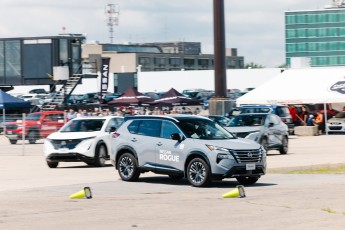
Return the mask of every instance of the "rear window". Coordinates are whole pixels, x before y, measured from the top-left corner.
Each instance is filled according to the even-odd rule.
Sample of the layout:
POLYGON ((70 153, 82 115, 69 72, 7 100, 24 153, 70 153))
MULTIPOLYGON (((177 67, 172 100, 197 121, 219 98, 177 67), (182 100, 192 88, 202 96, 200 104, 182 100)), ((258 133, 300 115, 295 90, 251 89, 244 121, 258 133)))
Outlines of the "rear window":
POLYGON ((137 134, 138 133, 139 123, 140 125, 140 120, 133 120, 129 125, 127 128, 129 132, 133 134, 137 134))
POLYGON ((270 113, 271 111, 271 109, 269 108, 242 108, 241 111, 241 113, 270 113))

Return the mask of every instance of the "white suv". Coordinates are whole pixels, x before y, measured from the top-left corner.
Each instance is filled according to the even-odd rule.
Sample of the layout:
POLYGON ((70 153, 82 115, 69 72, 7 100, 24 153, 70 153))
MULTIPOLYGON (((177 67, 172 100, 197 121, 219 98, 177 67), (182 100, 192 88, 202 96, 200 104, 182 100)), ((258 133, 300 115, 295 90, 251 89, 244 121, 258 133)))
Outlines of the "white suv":
POLYGON ((266 152, 261 145, 251 140, 245 139, 238 139, 215 122, 207 118, 199 116, 183 115, 175 115, 173 116, 140 116, 126 117, 124 123, 117 131, 113 133, 112 150, 110 156, 111 161, 118 171, 121 178, 125 181, 136 181, 142 173, 149 171, 156 173, 169 175, 173 179, 179 179, 186 177, 191 184, 196 187, 206 186, 212 180, 220 180, 224 178, 236 178, 241 184, 253 184, 266 172, 266 152))
POLYGON ((109 159, 109 154, 111 147, 111 133, 115 131, 123 122, 123 117, 117 116, 107 116, 103 117, 79 117, 72 120, 66 124, 57 132, 51 134, 45 139, 44 146, 44 152, 48 166, 51 168, 56 168, 60 162, 74 162, 81 161, 94 166, 104 166, 107 159, 109 159))

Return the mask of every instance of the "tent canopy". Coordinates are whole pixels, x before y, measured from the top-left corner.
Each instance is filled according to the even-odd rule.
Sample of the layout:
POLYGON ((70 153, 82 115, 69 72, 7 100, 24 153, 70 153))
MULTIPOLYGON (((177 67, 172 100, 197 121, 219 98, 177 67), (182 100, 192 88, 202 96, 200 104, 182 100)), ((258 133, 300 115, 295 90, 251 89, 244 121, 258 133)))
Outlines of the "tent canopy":
POLYGON ((170 90, 166 92, 162 98, 158 99, 151 103, 151 105, 160 106, 186 106, 201 105, 201 102, 198 100, 194 100, 183 95, 173 88, 170 89, 170 90))
POLYGON ((154 100, 150 97, 146 96, 143 94, 139 92, 134 88, 128 88, 123 94, 123 95, 109 102, 108 103, 109 106, 139 106, 148 105, 148 103, 153 101, 154 100))
POLYGON ((9 94, 5 93, 4 91, 0 90, 0 109, 16 109, 29 108, 31 105, 31 103, 18 98, 14 97, 9 94))
POLYGON ((294 69, 286 70, 281 74, 237 99, 237 105, 250 104, 303 104, 326 103, 345 103, 345 68, 315 68, 299 69, 294 69))

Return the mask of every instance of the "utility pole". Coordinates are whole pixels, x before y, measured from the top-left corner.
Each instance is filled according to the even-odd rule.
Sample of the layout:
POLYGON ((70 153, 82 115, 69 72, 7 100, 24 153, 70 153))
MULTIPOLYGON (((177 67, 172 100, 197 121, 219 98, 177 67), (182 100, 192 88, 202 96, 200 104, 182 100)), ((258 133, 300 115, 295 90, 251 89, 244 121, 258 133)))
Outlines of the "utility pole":
POLYGON ((119 5, 117 4, 107 4, 105 8, 105 12, 107 25, 109 28, 109 35, 111 45, 113 42, 113 38, 114 38, 113 34, 114 30, 114 26, 117 26, 119 22, 119 5))

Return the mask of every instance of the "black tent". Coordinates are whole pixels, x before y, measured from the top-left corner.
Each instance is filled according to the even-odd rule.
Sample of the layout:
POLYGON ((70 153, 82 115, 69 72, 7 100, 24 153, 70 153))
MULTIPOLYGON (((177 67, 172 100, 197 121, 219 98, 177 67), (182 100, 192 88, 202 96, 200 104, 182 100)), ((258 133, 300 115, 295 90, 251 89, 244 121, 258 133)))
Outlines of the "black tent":
POLYGON ((18 98, 14 97, 9 94, 5 93, 4 91, 0 90, 0 109, 10 110, 14 110, 21 109, 30 108, 31 104, 31 103, 18 98))
POLYGON ((109 107, 120 106, 145 106, 149 105, 148 103, 153 101, 153 99, 139 92, 134 88, 129 88, 119 97, 109 102, 108 103, 109 107))
POLYGON ((202 103, 201 101, 192 99, 183 95, 173 88, 172 88, 167 92, 166 92, 162 98, 158 99, 151 103, 151 105, 162 107, 165 106, 171 107, 176 106, 189 106, 202 105, 202 103))

